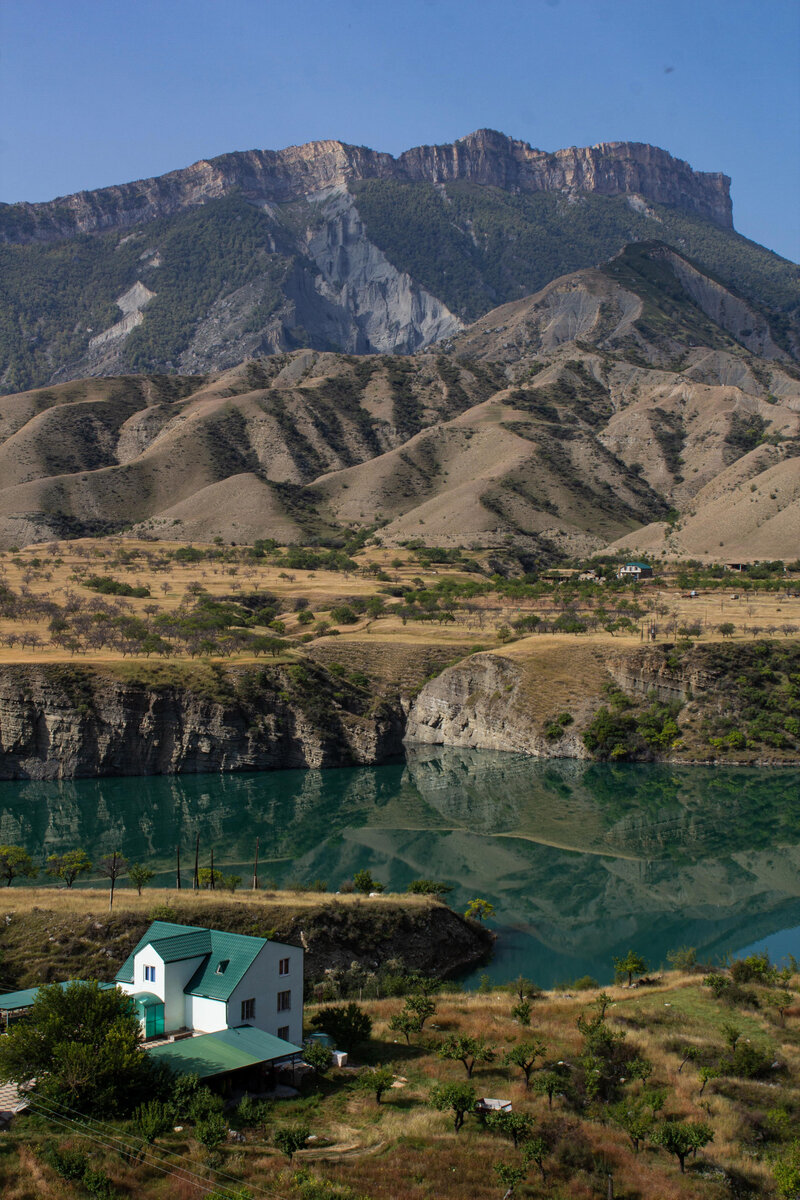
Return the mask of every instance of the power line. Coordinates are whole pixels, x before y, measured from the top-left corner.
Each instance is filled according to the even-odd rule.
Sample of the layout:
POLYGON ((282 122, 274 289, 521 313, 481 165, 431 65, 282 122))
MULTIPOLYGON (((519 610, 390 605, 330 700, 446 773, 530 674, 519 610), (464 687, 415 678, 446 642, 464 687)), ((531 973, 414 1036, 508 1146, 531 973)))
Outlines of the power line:
MULTIPOLYGON (((44 1110, 44 1115, 54 1120, 68 1121, 91 1130, 92 1126, 99 1127, 99 1133, 95 1129, 94 1140, 100 1140, 101 1144, 107 1145, 102 1138, 118 1143, 118 1147, 110 1147, 119 1151, 119 1146, 126 1152, 140 1154, 142 1149, 140 1142, 131 1135, 127 1135, 116 1129, 113 1125, 98 1118, 89 1118, 63 1101, 57 1101, 37 1096, 33 1098, 33 1105, 37 1105, 44 1110), (77 1116, 71 1117, 60 1112, 62 1109, 77 1116), (105 1134, 104 1129, 112 1131, 105 1134)), ((144 1153, 151 1156, 150 1164, 171 1174, 162 1164, 172 1165, 189 1175, 202 1184, 207 1182, 193 1170, 174 1160, 184 1160, 194 1165, 193 1160, 186 1155, 174 1152, 160 1151, 160 1157, 156 1153, 156 1148, 151 1146, 144 1153)), ((279 1200, 287 1200, 282 1194, 259 1185, 247 1184, 251 1189, 265 1196, 275 1197, 279 1200)), ((210 1168, 218 1177, 229 1180, 238 1186, 241 1181, 234 1176, 217 1168, 210 1168)))

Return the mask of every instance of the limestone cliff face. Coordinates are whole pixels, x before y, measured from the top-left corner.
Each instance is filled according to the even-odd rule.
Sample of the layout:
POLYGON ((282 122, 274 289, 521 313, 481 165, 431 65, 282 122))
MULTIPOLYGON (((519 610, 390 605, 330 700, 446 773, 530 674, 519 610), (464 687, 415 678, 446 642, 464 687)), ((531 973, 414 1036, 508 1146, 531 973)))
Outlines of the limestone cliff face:
POLYGON ((560 739, 557 751, 534 721, 526 701, 523 672, 513 660, 494 654, 485 653, 476 655, 446 670, 422 689, 411 704, 408 714, 405 741, 413 745, 438 745, 489 750, 516 751, 539 757, 589 758, 589 754, 578 736, 568 733, 560 739))
POLYGON ((728 229, 733 225, 728 176, 699 172, 662 149, 641 143, 615 142, 548 153, 492 130, 480 130, 449 145, 415 147, 398 157, 329 139, 278 151, 256 150, 232 153, 157 177, 69 196, 38 204, 0 205, 0 239, 9 242, 30 242, 130 226, 197 206, 237 191, 255 203, 284 203, 347 184, 351 179, 388 178, 439 183, 460 179, 522 192, 587 191, 604 195, 635 194, 653 202, 672 205, 707 218, 728 229))
POLYGON ((0 670, 0 779, 45 779, 359 765, 379 763, 401 752, 402 722, 399 713, 379 704, 370 712, 357 712, 357 705, 326 702, 324 671, 312 683, 324 700, 296 689, 285 669, 265 668, 256 687, 247 688, 235 675, 224 678, 216 694, 203 687, 126 682, 113 676, 72 667, 22 666, 0 670))

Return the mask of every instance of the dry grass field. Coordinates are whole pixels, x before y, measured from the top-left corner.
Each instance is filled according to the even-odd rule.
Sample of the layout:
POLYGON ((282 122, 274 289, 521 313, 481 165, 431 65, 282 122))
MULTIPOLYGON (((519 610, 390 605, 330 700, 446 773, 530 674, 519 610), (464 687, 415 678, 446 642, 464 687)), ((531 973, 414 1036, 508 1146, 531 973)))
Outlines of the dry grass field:
MULTIPOLYGON (((669 570, 656 582, 615 592, 607 598, 599 592, 565 598, 557 585, 534 597, 515 598, 508 588, 482 589, 465 599, 457 596, 442 619, 411 620, 397 612, 399 588, 435 591, 445 583, 486 585, 486 576, 463 571, 463 565, 420 562, 413 551, 370 546, 356 554, 356 570, 288 568, 270 560, 228 550, 215 561, 182 561, 174 556, 181 546, 113 537, 53 543, 0 553, 0 601, 4 586, 19 599, 12 615, 0 608, 0 663, 79 661, 103 663, 153 654, 133 640, 123 650, 112 644, 97 645, 92 631, 100 621, 119 623, 135 618, 141 629, 157 629, 160 620, 190 612, 200 596, 236 604, 250 596, 271 595, 276 614, 272 624, 254 627, 257 634, 281 637, 281 655, 297 653, 312 641, 317 645, 370 640, 379 659, 384 646, 452 646, 457 653, 470 648, 495 649, 504 645, 514 657, 539 656, 545 644, 557 655, 566 647, 593 645, 602 650, 641 642, 653 621, 657 625, 656 641, 673 640, 681 627, 692 627, 693 640, 718 641, 722 624, 733 624, 732 639, 747 640, 755 636, 784 637, 800 630, 800 581, 788 575, 780 591, 742 590, 732 572, 724 589, 699 590, 695 597, 671 583, 669 570), (536 613, 547 628, 566 608, 587 621, 588 629, 579 635, 545 632, 520 638, 513 628, 521 619, 536 613), (148 596, 100 595, 86 583, 93 576, 107 577, 126 588, 147 588, 148 596), (75 640, 52 640, 55 611, 68 625, 76 618, 84 633, 75 640), (343 606, 361 607, 370 598, 378 598, 384 610, 350 613, 347 622, 338 621, 334 610, 343 606), (605 629, 607 609, 629 620, 612 630, 605 629)), ((231 644, 222 651, 192 649, 192 654, 236 662, 253 660, 252 649, 231 644)), ((187 660, 191 655, 185 646, 174 644, 167 649, 170 660, 187 660)))
POLYGON ((731 1196, 774 1197, 773 1162, 786 1155, 800 1105, 800 1034, 797 1014, 782 1019, 768 1003, 769 988, 758 986, 754 1004, 734 1009, 714 998, 698 974, 671 973, 647 989, 610 988, 606 1024, 627 1060, 646 1060, 649 1079, 621 1081, 607 1099, 586 1099, 586 1048, 577 1021, 598 1014, 598 992, 544 993, 533 1001, 530 1029, 513 1020, 511 992, 443 993, 436 997, 436 1012, 408 1047, 388 1025, 404 1004, 401 998, 363 1003, 372 1021, 372 1038, 352 1055, 350 1065, 317 1081, 307 1077, 298 1098, 268 1101, 254 1121, 240 1121, 233 1105, 224 1114, 242 1140, 225 1144, 211 1160, 198 1142, 191 1122, 161 1137, 134 1162, 113 1139, 135 1143, 133 1128, 125 1123, 51 1126, 35 1116, 18 1119, 0 1147, 0 1175, 6 1200, 53 1200, 74 1193, 41 1158, 44 1143, 84 1151, 94 1168, 105 1171, 116 1196, 194 1200, 204 1195, 343 1200, 499 1200, 505 1190, 495 1171, 496 1164, 519 1165, 523 1155, 509 1141, 468 1114, 462 1131, 454 1133, 451 1114, 430 1107, 431 1089, 438 1083, 468 1083, 461 1062, 442 1060, 436 1051, 449 1035, 483 1038, 495 1050, 495 1061, 476 1067, 471 1081, 476 1094, 511 1101, 515 1113, 528 1115, 534 1135, 543 1139, 541 1171, 532 1162, 514 1197, 588 1200, 613 1194, 619 1200, 722 1200, 731 1196), (679 1171, 678 1161, 647 1136, 637 1153, 615 1117, 616 1097, 656 1104, 658 1117, 707 1123, 714 1139, 679 1171), (741 1041, 778 1066, 750 1079, 723 1068, 703 1085, 700 1066, 725 1060, 729 1024, 735 1027, 741 1041), (290 1121, 306 1124, 314 1138, 289 1164, 273 1143, 276 1130, 290 1121), (502 1064, 505 1052, 532 1036, 544 1042, 527 1090, 520 1069, 502 1064), (358 1087, 359 1077, 379 1065, 389 1066, 393 1078, 381 1101, 358 1087), (558 1063, 567 1064, 551 1101, 538 1083, 558 1063), (689 1046, 697 1057, 684 1063, 689 1046))

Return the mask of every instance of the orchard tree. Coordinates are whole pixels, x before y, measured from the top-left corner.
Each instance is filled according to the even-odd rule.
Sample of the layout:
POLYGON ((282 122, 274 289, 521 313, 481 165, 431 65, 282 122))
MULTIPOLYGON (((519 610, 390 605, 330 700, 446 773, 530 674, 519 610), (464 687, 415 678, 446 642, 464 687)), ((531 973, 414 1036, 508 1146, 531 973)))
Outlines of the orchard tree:
POLYGON ((332 1050, 319 1041, 313 1040, 305 1044, 303 1051, 303 1061, 314 1070, 317 1076, 324 1076, 331 1066, 333 1058, 332 1050))
POLYGON ((117 879, 124 875, 128 869, 128 860, 116 850, 110 855, 103 857, 98 864, 99 873, 110 880, 109 911, 113 910, 113 899, 117 879))
POLYGON ((70 889, 79 875, 87 873, 91 870, 92 864, 84 850, 76 849, 60 854, 54 854, 47 857, 47 874, 62 880, 70 889))
POLYGON ((474 1087, 468 1084, 449 1083, 435 1086, 430 1093, 430 1105, 440 1111, 451 1111, 454 1117, 453 1126, 457 1134, 464 1123, 466 1113, 473 1111, 476 1103, 476 1095, 474 1087))
POLYGON ((495 1059, 495 1050, 487 1044, 483 1036, 477 1037, 466 1035, 451 1035, 443 1042, 438 1051, 438 1056, 444 1060, 461 1061, 464 1066, 468 1079, 471 1079, 476 1066, 489 1063, 495 1059))
POLYGON ((516 1149, 521 1141, 524 1141, 531 1137, 533 1129, 533 1118, 531 1114, 512 1111, 494 1111, 489 1113, 486 1124, 492 1130, 510 1139, 516 1149))
POLYGON ((376 1103, 380 1104, 383 1093, 392 1086, 394 1079, 394 1072, 388 1066, 380 1066, 363 1071, 357 1078, 357 1085, 358 1089, 374 1094, 376 1103))
POLYGON ((11 845, 0 845, 0 879, 4 880, 7 886, 10 886, 14 878, 24 877, 33 879, 39 872, 31 857, 23 847, 11 845))
POLYGON ((673 1120, 666 1120, 653 1131, 651 1141, 677 1157, 681 1173, 685 1173, 685 1159, 691 1153, 695 1153, 711 1142, 714 1136, 713 1131, 707 1123, 673 1120))
POLYGON ((295 1152, 304 1148, 310 1136, 310 1129, 307 1125, 300 1123, 293 1123, 279 1127, 273 1137, 274 1144, 287 1158, 291 1164, 295 1152))
POLYGON ((537 1038, 533 1038, 516 1043, 504 1054, 503 1061, 505 1065, 518 1067, 524 1075, 526 1089, 530 1088, 530 1078, 536 1059, 544 1055, 547 1048, 544 1042, 537 1038))
POLYGON ((346 1005, 330 1006, 320 1009, 311 1019, 311 1026, 328 1034, 332 1037, 337 1045, 349 1050, 360 1043, 368 1041, 371 1033, 372 1024, 370 1016, 354 1002, 350 1001, 346 1005))

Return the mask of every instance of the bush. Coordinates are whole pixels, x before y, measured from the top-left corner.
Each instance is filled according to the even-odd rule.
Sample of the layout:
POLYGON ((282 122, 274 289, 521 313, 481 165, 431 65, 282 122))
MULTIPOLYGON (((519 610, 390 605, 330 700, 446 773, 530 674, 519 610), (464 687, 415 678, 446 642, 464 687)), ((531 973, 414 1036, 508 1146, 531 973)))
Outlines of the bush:
POLYGON ((313 1028, 324 1032, 333 1038, 336 1045, 348 1050, 355 1046, 368 1040, 371 1034, 372 1022, 368 1014, 352 1001, 345 1005, 331 1006, 322 1009, 312 1017, 311 1024, 313 1028))

